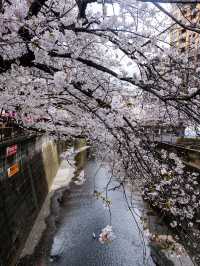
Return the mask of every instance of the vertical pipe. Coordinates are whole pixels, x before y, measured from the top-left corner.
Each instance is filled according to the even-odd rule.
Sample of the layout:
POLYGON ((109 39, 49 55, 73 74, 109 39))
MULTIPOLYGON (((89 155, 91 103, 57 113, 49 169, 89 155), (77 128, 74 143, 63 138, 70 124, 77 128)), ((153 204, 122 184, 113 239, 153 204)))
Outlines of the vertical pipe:
MULTIPOLYGON (((30 164, 31 163, 27 162, 28 167, 28 171, 30 179, 31 186, 33 198, 35 206, 37 211, 39 210, 39 205, 36 191, 33 178, 32 171, 30 165, 30 164)), ((29 155, 28 158, 30 157, 29 155)))

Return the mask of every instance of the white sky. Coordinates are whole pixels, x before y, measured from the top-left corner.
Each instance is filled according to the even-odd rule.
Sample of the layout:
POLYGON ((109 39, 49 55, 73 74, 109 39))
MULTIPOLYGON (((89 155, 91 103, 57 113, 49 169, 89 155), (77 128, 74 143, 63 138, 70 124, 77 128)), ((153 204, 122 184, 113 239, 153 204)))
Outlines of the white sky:
MULTIPOLYGON (((121 68, 125 70, 127 72, 127 76, 128 76, 132 77, 134 73, 138 74, 139 72, 137 65, 138 64, 136 64, 126 56, 124 56, 122 52, 118 49, 119 50, 115 50, 109 49, 109 56, 113 56, 113 57, 117 54, 119 60, 122 66, 121 68)), ((107 4, 106 7, 106 16, 109 17, 114 15, 118 15, 120 11, 120 8, 118 4, 110 5, 112 4, 107 4)), ((100 17, 102 17, 103 13, 102 4, 98 3, 94 3, 96 4, 90 4, 88 11, 92 13, 96 13, 98 12, 100 17)), ((158 17, 155 19, 155 23, 159 24, 160 28, 158 32, 164 29, 164 25, 162 29, 162 22, 166 19, 167 19, 165 15, 160 12, 158 17)), ((163 4, 162 6, 169 11, 171 8, 170 4, 163 4)), ((119 72, 120 67, 113 69, 114 71, 119 72)), ((127 16, 126 20, 134 20, 129 16, 127 16)), ((150 8, 151 6, 152 8, 152 4, 148 4, 150 8)), ((151 16, 150 19, 152 19, 151 16)))

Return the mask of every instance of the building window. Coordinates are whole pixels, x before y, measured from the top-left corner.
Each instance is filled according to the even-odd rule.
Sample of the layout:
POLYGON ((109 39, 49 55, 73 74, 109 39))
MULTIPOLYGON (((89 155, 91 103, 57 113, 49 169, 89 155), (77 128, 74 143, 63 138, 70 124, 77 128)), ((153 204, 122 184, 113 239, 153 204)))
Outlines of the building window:
POLYGON ((185 46, 184 48, 183 46, 180 50, 181 53, 184 53, 186 50, 185 46))
POLYGON ((186 29, 184 28, 180 30, 182 31, 181 32, 182 34, 186 32, 186 29))
POLYGON ((198 52, 197 57, 198 62, 200 59, 200 54, 198 52))
POLYGON ((180 38, 180 42, 183 43, 187 42, 186 41, 186 39, 187 38, 184 37, 180 38))

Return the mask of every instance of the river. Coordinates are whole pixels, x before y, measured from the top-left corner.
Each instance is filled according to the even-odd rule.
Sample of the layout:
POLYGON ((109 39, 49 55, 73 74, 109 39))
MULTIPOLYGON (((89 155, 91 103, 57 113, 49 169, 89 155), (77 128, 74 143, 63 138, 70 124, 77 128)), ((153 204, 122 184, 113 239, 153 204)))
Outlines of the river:
MULTIPOLYGON (((129 209, 123 192, 122 187, 111 190, 119 184, 113 176, 108 188, 109 192, 107 197, 111 199, 111 217, 109 210, 104 207, 102 196, 105 195, 105 189, 110 177, 109 167, 94 160, 89 160, 84 167, 84 177, 86 181, 81 185, 77 185, 73 182, 70 187, 66 190, 60 203, 60 209, 59 213, 54 210, 48 220, 48 227, 33 255, 21 261, 19 265, 28 266, 34 265, 35 266, 146 266, 159 265, 163 266, 180 265, 190 266, 192 264, 187 255, 183 252, 179 252, 178 256, 173 240, 172 241, 170 251, 170 244, 168 249, 163 251, 156 242, 160 243, 169 232, 168 228, 164 226, 158 216, 157 216, 145 206, 139 191, 134 191, 132 201, 135 204, 129 209), (110 244, 101 244, 98 239, 101 229, 111 223, 116 238, 110 244), (101 193, 98 198, 94 195, 94 191, 101 193), (162 235, 158 242, 157 235, 162 235), (132 217, 131 210, 134 214, 132 217)), ((131 193, 127 193, 127 200, 131 193)), ((168 236, 169 242, 172 236, 168 236)), ((176 249, 180 251, 180 246, 176 249)))

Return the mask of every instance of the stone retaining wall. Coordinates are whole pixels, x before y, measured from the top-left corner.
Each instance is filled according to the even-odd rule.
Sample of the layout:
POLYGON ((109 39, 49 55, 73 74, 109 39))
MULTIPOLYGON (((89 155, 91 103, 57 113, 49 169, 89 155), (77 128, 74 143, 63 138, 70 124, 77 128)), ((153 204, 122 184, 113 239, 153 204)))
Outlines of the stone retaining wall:
POLYGON ((60 162, 59 155, 65 148, 65 143, 57 143, 47 137, 28 136, 30 137, 16 139, 11 141, 0 144, 0 244, 0 266, 8 266, 12 264, 18 256, 22 248, 34 222, 48 192, 59 167, 60 162))

